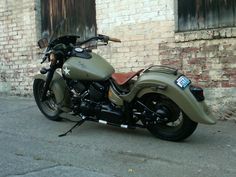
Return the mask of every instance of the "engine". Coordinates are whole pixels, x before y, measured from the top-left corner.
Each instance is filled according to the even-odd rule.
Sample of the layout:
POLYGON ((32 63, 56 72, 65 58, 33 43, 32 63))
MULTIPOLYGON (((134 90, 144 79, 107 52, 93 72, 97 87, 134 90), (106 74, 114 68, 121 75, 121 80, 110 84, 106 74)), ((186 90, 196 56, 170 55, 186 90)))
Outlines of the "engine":
POLYGON ((90 116, 95 117, 95 116, 99 119, 105 120, 109 122, 116 123, 122 123, 123 111, 119 108, 118 108, 109 101, 107 97, 109 85, 105 83, 94 82, 86 83, 81 82, 77 81, 73 81, 73 84, 69 84, 71 85, 72 100, 72 104, 73 112, 77 114, 81 114, 85 116, 90 116))

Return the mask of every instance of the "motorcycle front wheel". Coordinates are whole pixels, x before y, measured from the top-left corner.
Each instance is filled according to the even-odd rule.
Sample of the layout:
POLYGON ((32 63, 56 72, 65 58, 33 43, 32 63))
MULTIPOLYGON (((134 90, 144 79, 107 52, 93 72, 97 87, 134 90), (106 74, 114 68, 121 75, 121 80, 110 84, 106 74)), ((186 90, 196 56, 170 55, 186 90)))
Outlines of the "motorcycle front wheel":
POLYGON ((61 112, 58 108, 53 91, 49 90, 46 95, 46 99, 47 100, 43 101, 41 99, 43 93, 45 82, 44 80, 40 79, 35 79, 33 85, 33 92, 36 103, 40 111, 49 119, 54 121, 58 121, 62 119, 59 116, 60 112, 61 112))
POLYGON ((151 120, 147 118, 143 118, 142 122, 153 135, 161 139, 171 141, 180 141, 185 139, 191 135, 195 130, 198 124, 190 119, 172 100, 167 97, 163 95, 157 94, 146 94, 142 99, 145 106, 150 109, 154 112, 160 112, 164 115, 165 119, 160 121, 155 120, 151 120))

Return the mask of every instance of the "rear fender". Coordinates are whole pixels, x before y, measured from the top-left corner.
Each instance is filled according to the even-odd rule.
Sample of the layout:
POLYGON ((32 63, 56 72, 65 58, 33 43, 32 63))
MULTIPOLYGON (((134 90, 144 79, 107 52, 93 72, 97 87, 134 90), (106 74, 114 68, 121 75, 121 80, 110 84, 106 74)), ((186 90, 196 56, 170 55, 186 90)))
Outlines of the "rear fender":
POLYGON ((130 102, 136 97, 140 98, 146 94, 151 93, 156 93, 161 94, 166 96, 176 103, 184 112, 190 119, 196 122, 208 124, 213 124, 217 121, 216 120, 212 114, 208 107, 204 101, 199 102, 196 99, 190 91, 189 86, 187 86, 184 90, 179 87, 175 84, 175 80, 182 74, 178 73, 176 74, 178 75, 156 72, 149 72, 142 74, 138 79, 131 90, 127 95, 121 95, 122 99, 128 102, 130 102))
MULTIPOLYGON (((50 84, 50 88, 53 92, 54 93, 57 104, 60 106, 60 109, 66 112, 67 112, 71 111, 69 107, 70 107, 70 102, 69 91, 68 89, 65 81, 60 74, 56 71, 54 74, 53 78, 50 84)), ((34 76, 34 79, 41 79, 45 81, 47 76, 43 74, 38 74, 34 76)))

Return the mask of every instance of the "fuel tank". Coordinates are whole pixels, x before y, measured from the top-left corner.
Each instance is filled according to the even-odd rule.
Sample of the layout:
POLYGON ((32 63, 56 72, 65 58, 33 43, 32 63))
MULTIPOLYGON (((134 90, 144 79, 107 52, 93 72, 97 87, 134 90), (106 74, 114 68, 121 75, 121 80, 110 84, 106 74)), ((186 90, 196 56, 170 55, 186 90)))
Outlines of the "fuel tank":
POLYGON ((64 64, 62 68, 62 71, 65 77, 70 79, 77 80, 83 80, 102 81, 108 79, 113 74, 115 70, 114 69, 105 59, 100 56, 92 52, 88 54, 92 55, 88 58, 84 58, 76 56, 74 56, 68 59, 64 64))

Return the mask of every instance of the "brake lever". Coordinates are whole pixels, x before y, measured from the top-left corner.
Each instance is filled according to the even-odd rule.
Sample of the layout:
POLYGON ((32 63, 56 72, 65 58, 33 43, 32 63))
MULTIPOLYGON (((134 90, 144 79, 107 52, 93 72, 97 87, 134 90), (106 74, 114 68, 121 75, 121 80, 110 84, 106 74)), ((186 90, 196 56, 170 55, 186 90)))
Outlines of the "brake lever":
POLYGON ((47 57, 48 56, 44 56, 41 62, 42 65, 45 61, 46 61, 47 57))
POLYGON ((41 64, 45 62, 48 56, 52 51, 53 50, 49 50, 49 51, 45 53, 45 55, 42 60, 41 64))

